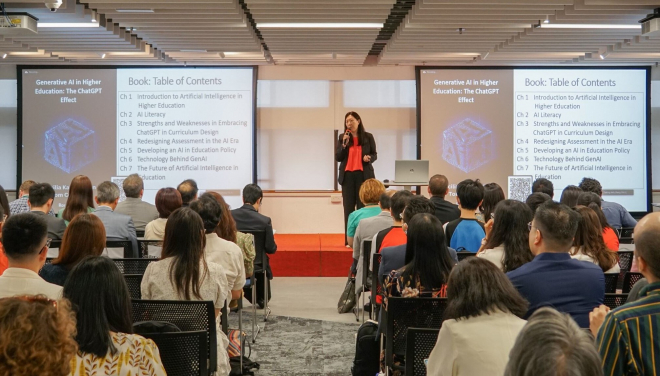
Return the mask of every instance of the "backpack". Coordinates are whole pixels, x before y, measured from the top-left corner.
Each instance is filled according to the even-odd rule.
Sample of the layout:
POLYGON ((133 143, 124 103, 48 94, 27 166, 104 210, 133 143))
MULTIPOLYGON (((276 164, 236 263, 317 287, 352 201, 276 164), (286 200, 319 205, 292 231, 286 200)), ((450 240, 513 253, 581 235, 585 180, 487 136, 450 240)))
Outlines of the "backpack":
POLYGON ((353 376, 372 376, 377 374, 380 369, 380 344, 378 340, 378 324, 372 320, 367 320, 359 327, 357 335, 355 356, 351 372, 353 376))

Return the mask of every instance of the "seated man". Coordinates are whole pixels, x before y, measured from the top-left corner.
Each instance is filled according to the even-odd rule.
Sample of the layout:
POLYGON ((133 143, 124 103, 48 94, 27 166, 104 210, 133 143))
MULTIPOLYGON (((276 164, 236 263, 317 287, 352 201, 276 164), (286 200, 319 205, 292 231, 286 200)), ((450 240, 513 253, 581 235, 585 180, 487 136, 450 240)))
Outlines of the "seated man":
POLYGON ((533 182, 532 187, 532 193, 536 193, 538 192, 546 194, 552 199, 554 196, 554 187, 552 181, 549 180, 545 178, 538 178, 533 182))
POLYGON ((61 297, 62 287, 46 282, 38 275, 38 271, 42 268, 45 263, 50 240, 47 236, 47 223, 45 218, 31 213, 22 213, 8 217, 2 228, 2 242, 5 254, 8 260, 8 267, 0 277, 0 298, 21 295, 33 295, 42 294, 51 299, 57 299, 61 297))
POLYGON ((579 214, 567 206, 550 200, 538 208, 530 225, 529 242, 530 248, 535 257, 532 261, 506 274, 512 283, 529 303, 528 317, 541 307, 550 306, 561 312, 571 315, 580 327, 589 328, 588 314, 591 310, 604 302, 605 284, 603 271, 595 264, 574 259, 569 254, 578 225, 579 214))
POLYGON ((186 207, 190 205, 191 202, 197 199, 198 187, 196 181, 192 179, 185 180, 177 186, 177 189, 181 195, 182 201, 182 207, 186 207))
POLYGON ((134 223, 136 231, 144 232, 147 224, 152 221, 158 218, 159 214, 155 206, 142 200, 144 189, 143 179, 137 174, 132 174, 123 180, 123 189, 126 196, 126 200, 118 204, 115 210, 116 213, 127 215, 131 217, 134 223))
POLYGON ((95 198, 97 205, 96 211, 92 213, 100 218, 104 225, 106 232, 106 239, 109 241, 118 241, 127 240, 131 241, 133 253, 132 257, 139 257, 136 233, 133 221, 130 216, 125 215, 114 212, 118 203, 120 192, 118 186, 113 182, 105 181, 97 186, 97 194, 95 198))
MULTIPOLYGON (((263 231, 265 236, 265 257, 268 261, 268 254, 273 254, 278 250, 274 240, 274 235, 271 220, 270 218, 259 213, 260 208, 263 200, 263 193, 260 187, 255 184, 249 184, 244 187, 242 195, 244 205, 240 208, 231 211, 232 216, 236 223, 237 230, 242 232, 259 231, 263 231)), ((257 300, 256 304, 262 309, 264 306, 264 294, 265 296, 264 286, 263 273, 259 273, 255 276, 257 289, 256 292, 257 300)), ((244 290, 246 299, 252 303, 252 291, 250 286, 244 290)), ((273 276, 269 263, 267 269, 267 279, 272 280, 273 276)), ((269 301, 272 297, 269 283, 268 288, 268 295, 269 301)))
POLYGON ((653 370, 657 369, 660 364, 660 338, 657 333, 657 324, 660 314, 660 213, 652 213, 642 218, 636 226, 634 231, 635 245, 635 257, 638 261, 639 269, 649 283, 640 292, 639 299, 610 311, 608 307, 603 305, 594 310, 590 317, 592 333, 596 336, 596 345, 601 355, 603 368, 606 375, 626 375, 657 374, 653 370))
POLYGON ((481 245, 481 241, 485 236, 485 232, 484 225, 476 219, 476 210, 481 205, 484 195, 484 188, 478 179, 476 180, 467 179, 459 183, 456 188, 457 198, 461 213, 460 218, 445 224, 444 227, 448 247, 452 248, 458 251, 463 250, 476 253, 479 249, 481 245))
POLYGON ((407 238, 402 228, 402 214, 410 199, 413 196, 411 192, 406 190, 398 191, 391 197, 390 214, 392 218, 392 226, 378 232, 372 239, 372 248, 370 256, 370 270, 372 270, 373 254, 380 253, 383 248, 404 244, 406 243, 407 238))
MULTIPOLYGON (((618 230, 624 227, 634 227, 638 223, 623 206, 617 203, 608 201, 602 200, 601 208, 609 225, 613 228, 618 230)), ((597 194, 602 197, 602 186, 598 180, 584 177, 578 186, 585 192, 592 192, 597 194)))
POLYGON ((446 176, 437 174, 432 177, 429 181, 428 192, 430 196, 430 200, 435 208, 435 216, 440 220, 443 225, 460 217, 461 212, 457 205, 456 205, 444 199, 449 191, 449 183, 446 176))
POLYGON ((219 203, 208 192, 199 199, 192 202, 189 207, 200 215, 203 220, 206 234, 205 257, 207 262, 211 262, 221 265, 225 271, 233 299, 240 299, 246 282, 242 250, 236 244, 221 238, 216 234, 215 230, 222 218, 222 209, 219 203))
MULTIPOLYGON (((5 213, 9 216, 11 214, 17 214, 31 211, 28 205, 29 193, 30 187, 37 183, 32 180, 26 180, 20 185, 19 190, 18 199, 10 203, 9 204, 10 213, 5 213)), ((51 209, 47 214, 51 216, 55 215, 51 209)))
POLYGON ((42 216, 46 219, 48 226, 48 237, 54 240, 61 240, 66 229, 66 225, 63 219, 46 214, 53 211, 51 210, 55 196, 54 190, 50 184, 46 183, 36 183, 30 187, 29 192, 28 204, 32 213, 42 216))

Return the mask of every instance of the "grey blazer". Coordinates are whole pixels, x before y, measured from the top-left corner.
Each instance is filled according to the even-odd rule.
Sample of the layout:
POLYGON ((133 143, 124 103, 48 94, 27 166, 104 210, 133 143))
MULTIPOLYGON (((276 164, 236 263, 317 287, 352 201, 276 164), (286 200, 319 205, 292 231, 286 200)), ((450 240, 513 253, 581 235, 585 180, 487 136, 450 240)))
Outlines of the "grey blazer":
POLYGON ((133 221, 130 216, 124 215, 119 213, 113 212, 111 208, 107 206, 98 206, 95 212, 92 213, 100 218, 105 227, 106 233, 106 239, 110 241, 117 240, 131 240, 133 247, 133 257, 138 257, 138 247, 135 227, 133 221))
POLYGON ((35 211, 31 211, 31 213, 42 216, 46 219, 48 228, 48 237, 55 240, 61 240, 67 227, 63 219, 52 216, 40 211, 36 210, 35 211))
POLYGON ((146 202, 139 198, 126 198, 126 200, 118 204, 114 212, 117 213, 127 215, 131 217, 134 223, 136 231, 145 231, 145 228, 148 223, 158 218, 159 214, 155 206, 146 202))

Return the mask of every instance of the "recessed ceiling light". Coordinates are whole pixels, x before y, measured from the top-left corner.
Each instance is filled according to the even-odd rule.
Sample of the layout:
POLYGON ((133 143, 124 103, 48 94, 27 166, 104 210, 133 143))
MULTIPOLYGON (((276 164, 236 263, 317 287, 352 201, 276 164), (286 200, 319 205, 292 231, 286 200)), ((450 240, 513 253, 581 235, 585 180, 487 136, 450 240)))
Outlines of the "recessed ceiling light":
POLYGON ((608 52, 604 52, 600 54, 599 53, 599 57, 602 61, 603 60, 610 54, 608 52))
POLYGON ((106 53, 102 53, 101 56, 102 60, 103 59, 106 57, 106 53))
POLYGON ((52 23, 38 22, 37 26, 39 27, 37 28, 98 28, 99 24, 95 22, 93 23, 52 23))
POLYGON ((154 9, 116 9, 116 12, 121 13, 154 13, 154 9))
POLYGON ((375 28, 379 29, 383 27, 383 23, 258 23, 256 28, 375 28))
POLYGON ((541 27, 546 28, 579 29, 641 29, 641 25, 611 24, 551 24, 542 24, 541 27))
POLYGON ((9 55, 7 53, 3 53, 2 58, 4 59, 9 55))

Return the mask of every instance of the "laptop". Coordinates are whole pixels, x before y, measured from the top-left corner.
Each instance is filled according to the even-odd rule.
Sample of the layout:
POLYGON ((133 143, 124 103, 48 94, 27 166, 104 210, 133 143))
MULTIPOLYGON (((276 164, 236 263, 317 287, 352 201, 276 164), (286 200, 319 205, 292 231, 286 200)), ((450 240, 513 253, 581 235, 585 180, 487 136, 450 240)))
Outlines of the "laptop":
POLYGON ((428 183, 429 179, 429 160, 395 160, 395 183, 428 183))

